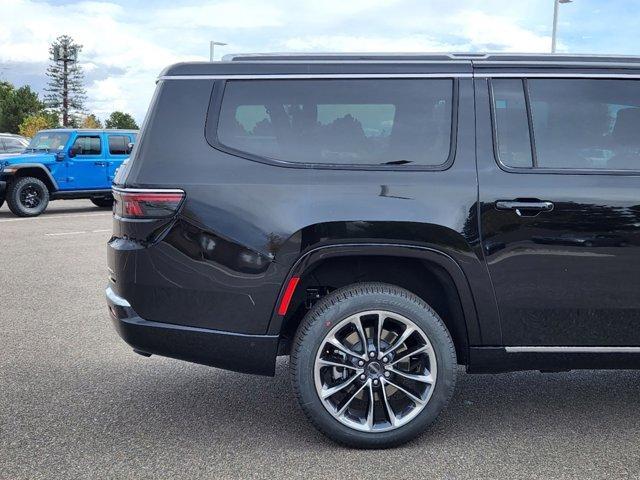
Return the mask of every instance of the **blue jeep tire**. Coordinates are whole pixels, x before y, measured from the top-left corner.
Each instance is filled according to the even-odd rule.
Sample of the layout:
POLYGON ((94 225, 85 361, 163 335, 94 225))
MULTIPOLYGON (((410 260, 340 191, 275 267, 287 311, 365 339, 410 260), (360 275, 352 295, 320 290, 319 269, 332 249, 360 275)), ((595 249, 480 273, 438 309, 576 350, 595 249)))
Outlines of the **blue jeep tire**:
POLYGON ((30 217, 37 216, 44 212, 48 205, 49 201, 49 192, 47 187, 40 179, 33 177, 23 177, 16 179, 9 184, 7 191, 6 200, 12 213, 21 217, 30 217))

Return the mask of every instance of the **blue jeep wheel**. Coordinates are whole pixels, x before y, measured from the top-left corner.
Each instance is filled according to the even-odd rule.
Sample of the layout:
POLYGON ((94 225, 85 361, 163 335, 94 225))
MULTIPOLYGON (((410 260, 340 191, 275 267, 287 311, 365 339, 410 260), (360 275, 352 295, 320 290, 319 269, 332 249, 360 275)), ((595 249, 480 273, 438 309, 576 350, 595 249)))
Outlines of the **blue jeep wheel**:
POLYGON ((26 217, 36 216, 45 211, 49 201, 49 192, 47 186, 40 180, 34 177, 23 177, 16 180, 9 185, 6 200, 11 211, 17 216, 26 217))

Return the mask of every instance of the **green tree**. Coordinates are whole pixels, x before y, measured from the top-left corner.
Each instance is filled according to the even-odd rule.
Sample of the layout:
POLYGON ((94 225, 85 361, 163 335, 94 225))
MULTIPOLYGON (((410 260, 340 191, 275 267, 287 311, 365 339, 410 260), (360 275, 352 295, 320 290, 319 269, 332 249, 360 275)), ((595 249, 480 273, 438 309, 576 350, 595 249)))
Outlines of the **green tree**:
POLYGON ((26 117, 37 114, 43 111, 45 105, 39 99, 37 93, 32 90, 29 86, 24 86, 16 89, 13 85, 8 82, 0 82, 0 132, 18 133, 20 125, 26 117))
POLYGON ((137 129, 139 128, 133 117, 130 114, 119 111, 113 111, 105 122, 106 128, 115 129, 137 129))
POLYGON ((99 129, 102 128, 102 122, 97 118, 95 114, 88 114, 83 120, 81 124, 81 128, 95 129, 99 129))
POLYGON ((40 130, 57 127, 58 122, 57 115, 49 113, 43 112, 42 113, 29 116, 23 120, 19 127, 19 133, 24 136, 28 137, 32 137, 40 130))
POLYGON ((47 94, 45 100, 47 107, 56 110, 61 116, 64 128, 77 122, 77 114, 83 112, 86 93, 83 85, 84 78, 82 69, 78 62, 78 54, 82 49, 82 45, 76 44, 71 37, 62 34, 50 45, 49 52, 51 62, 45 74, 50 78, 46 90, 47 94))

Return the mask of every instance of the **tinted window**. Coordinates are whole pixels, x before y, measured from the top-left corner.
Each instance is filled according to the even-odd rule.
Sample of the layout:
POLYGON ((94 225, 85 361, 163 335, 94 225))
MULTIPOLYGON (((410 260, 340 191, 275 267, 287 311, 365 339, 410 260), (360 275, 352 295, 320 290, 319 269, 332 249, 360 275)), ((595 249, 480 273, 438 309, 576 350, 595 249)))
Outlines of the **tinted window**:
POLYGON ((533 79, 528 81, 538 165, 545 168, 600 169, 640 169, 640 82, 632 80, 578 79, 533 79))
POLYGON ((120 135, 109 135, 108 139, 109 147, 109 153, 112 155, 123 155, 128 154, 128 145, 130 141, 128 136, 120 135))
POLYGON ((101 152, 101 142, 99 136, 78 136, 73 144, 73 148, 77 155, 99 155, 101 152))
POLYGON ((533 163, 539 168, 579 170, 583 169, 640 170, 640 82, 633 80, 585 79, 527 79, 525 91, 523 81, 514 79, 493 79, 492 83, 497 144, 500 161, 506 165, 516 167, 530 167, 533 163), (532 131, 530 136, 525 99, 525 94, 529 96, 532 131), (535 146, 535 163, 527 151, 532 142, 535 146))
POLYGON ((440 165, 446 162, 449 155, 452 119, 452 99, 453 81, 446 79, 421 80, 414 79, 384 80, 298 80, 230 81, 226 83, 218 124, 217 139, 222 145, 257 156, 292 162, 319 164, 383 164, 440 165))
POLYGON ((523 86, 523 81, 519 79, 493 79, 492 83, 494 106, 494 115, 499 159, 505 165, 513 167, 531 167, 533 163, 525 96, 523 86))

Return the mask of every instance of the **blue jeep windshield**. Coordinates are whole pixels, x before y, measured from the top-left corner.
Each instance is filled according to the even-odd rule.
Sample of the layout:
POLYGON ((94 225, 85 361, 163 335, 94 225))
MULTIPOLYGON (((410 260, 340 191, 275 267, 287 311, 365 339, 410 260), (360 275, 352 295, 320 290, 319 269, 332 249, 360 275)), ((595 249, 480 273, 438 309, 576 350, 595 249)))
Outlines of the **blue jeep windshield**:
POLYGON ((70 135, 68 132, 38 132, 32 139, 27 148, 27 150, 40 150, 57 151, 63 149, 70 135))

